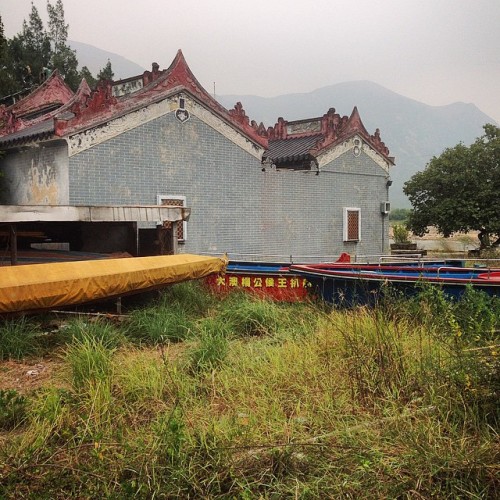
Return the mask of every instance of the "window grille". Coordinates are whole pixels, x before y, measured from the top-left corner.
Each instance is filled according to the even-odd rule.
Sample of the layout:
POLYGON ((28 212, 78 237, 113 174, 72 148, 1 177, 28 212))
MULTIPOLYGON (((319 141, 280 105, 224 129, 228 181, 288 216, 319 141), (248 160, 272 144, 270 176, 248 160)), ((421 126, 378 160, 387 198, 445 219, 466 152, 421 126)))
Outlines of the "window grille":
MULTIPOLYGON (((186 207, 186 196, 170 195, 158 195, 158 205, 164 205, 180 207, 186 207)), ((185 242, 187 238, 187 225, 186 221, 179 221, 177 224, 177 237, 179 242, 185 242)), ((162 226, 166 229, 169 229, 173 226, 171 222, 165 221, 162 226)))
POLYGON ((360 208, 344 208, 344 241, 359 241, 361 238, 361 231, 360 208))

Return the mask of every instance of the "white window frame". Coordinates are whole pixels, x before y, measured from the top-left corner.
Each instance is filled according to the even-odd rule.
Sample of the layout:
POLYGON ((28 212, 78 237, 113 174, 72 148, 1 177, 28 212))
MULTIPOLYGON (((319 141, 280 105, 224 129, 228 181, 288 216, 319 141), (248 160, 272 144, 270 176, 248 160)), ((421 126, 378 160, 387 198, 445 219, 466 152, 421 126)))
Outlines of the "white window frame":
MULTIPOLYGON (((180 200, 183 202, 182 207, 186 207, 187 206, 186 201, 186 196, 178 195, 157 195, 157 204, 160 205, 164 205, 163 201, 166 200, 180 200)), ((182 221, 183 233, 184 238, 182 239, 177 240, 182 243, 186 241, 187 241, 187 221, 182 221)))
POLYGON ((357 207, 345 207, 343 217, 343 237, 344 242, 357 242, 361 241, 361 209, 357 207), (348 239, 348 214, 351 212, 358 212, 358 235, 357 239, 348 239))

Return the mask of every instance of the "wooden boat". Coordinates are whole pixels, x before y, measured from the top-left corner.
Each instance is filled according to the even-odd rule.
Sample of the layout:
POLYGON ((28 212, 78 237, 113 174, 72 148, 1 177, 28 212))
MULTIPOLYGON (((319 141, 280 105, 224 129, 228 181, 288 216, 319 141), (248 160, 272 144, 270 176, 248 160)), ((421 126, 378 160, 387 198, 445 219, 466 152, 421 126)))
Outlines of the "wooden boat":
MULTIPOLYGON (((312 284, 303 273, 294 272, 299 267, 285 262, 247 261, 229 260, 226 270, 225 275, 212 275, 205 278, 210 290, 220 294, 225 294, 238 289, 252 293, 275 300, 289 302, 303 301, 312 297, 312 284)), ((334 263, 326 264, 328 266, 352 266, 350 255, 343 252, 334 263)), ((401 265, 410 266, 420 265, 422 259, 409 258, 400 260, 401 265)), ((390 261, 381 260, 379 265, 384 266, 391 265, 390 261)), ((446 261, 431 261, 438 266, 446 261)))
POLYGON ((228 260, 224 258, 187 254, 164 256, 140 257, 34 264, 18 266, 0 267, 0 313, 8 313, 40 310, 79 304, 153 290, 167 285, 223 272, 228 260))
POLYGON ((318 264, 292 265, 290 269, 293 273, 298 274, 311 282, 314 292, 330 303, 349 306, 376 303, 384 289, 382 285, 389 285, 409 296, 419 291, 424 283, 440 286, 447 296, 458 298, 463 294, 468 285, 491 296, 500 296, 500 269, 473 268, 439 263, 408 264, 402 265, 386 264, 382 265, 344 264, 318 264))

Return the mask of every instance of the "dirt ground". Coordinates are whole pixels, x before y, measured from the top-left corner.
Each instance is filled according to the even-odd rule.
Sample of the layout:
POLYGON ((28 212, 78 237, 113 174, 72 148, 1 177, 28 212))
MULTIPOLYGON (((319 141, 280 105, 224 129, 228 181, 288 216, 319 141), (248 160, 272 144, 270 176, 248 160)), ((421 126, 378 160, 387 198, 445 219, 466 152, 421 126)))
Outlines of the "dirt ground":
POLYGON ((42 358, 33 359, 20 361, 4 360, 0 362, 0 390, 14 389, 20 393, 29 393, 36 389, 53 383, 55 377, 55 373, 60 370, 61 363, 58 359, 42 358))
MULTIPOLYGON (((61 355, 57 353, 20 360, 0 360, 0 390, 14 389, 21 394, 29 394, 38 389, 45 387, 54 387, 69 388, 68 375, 64 370, 64 362, 61 355)), ((116 354, 117 358, 133 356, 139 351, 153 362, 172 361, 183 355, 186 347, 183 342, 162 347, 144 347, 119 350, 116 354)))

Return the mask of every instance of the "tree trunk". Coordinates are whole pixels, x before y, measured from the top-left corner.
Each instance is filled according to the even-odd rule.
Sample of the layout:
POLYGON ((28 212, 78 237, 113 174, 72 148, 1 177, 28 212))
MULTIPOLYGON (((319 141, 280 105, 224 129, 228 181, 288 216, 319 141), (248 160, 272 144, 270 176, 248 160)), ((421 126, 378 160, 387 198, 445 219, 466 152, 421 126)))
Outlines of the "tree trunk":
POLYGON ((487 232, 482 230, 478 233, 478 238, 480 242, 480 250, 486 249, 491 247, 490 236, 491 235, 487 232))

